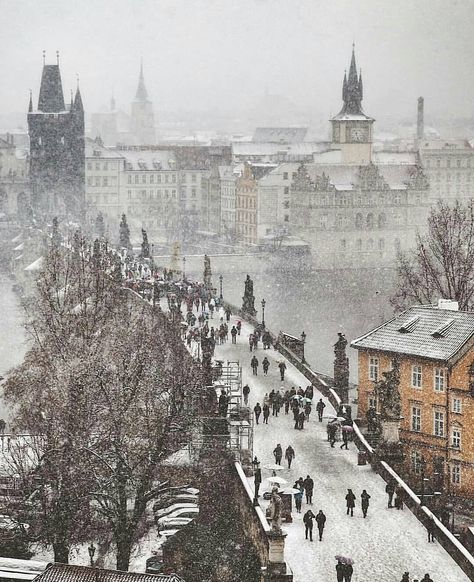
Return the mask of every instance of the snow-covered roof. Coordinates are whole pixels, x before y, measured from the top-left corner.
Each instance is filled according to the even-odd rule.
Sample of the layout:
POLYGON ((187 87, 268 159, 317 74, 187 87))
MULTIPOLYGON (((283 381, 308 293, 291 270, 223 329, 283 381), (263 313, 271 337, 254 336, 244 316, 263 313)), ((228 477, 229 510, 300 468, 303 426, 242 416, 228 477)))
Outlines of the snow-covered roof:
POLYGON ((362 113, 356 114, 344 113, 340 112, 335 116, 331 118, 331 120, 352 121, 364 121, 368 120, 370 121, 374 121, 374 119, 362 113))
POLYGON ((175 574, 163 575, 165 574, 153 574, 113 570, 101 569, 85 566, 71 565, 55 563, 51 565, 41 574, 34 579, 38 582, 97 582, 100 578, 100 582, 184 582, 182 578, 175 574))
POLYGON ((44 257, 40 257, 37 259, 32 263, 26 267, 25 266, 24 271, 28 271, 29 272, 33 271, 37 271, 41 269, 43 265, 44 259, 44 257))
POLYGON ((143 170, 154 171, 173 170, 177 169, 175 154, 172 150, 120 150, 126 162, 126 171, 138 171, 143 170))
POLYGON ((266 142, 289 143, 303 142, 308 130, 308 127, 257 127, 252 139, 253 142, 266 142))
POLYGON ((416 164, 417 161, 416 158, 417 157, 415 152, 397 152, 381 151, 373 152, 372 161, 376 164, 416 164))
POLYGON ((474 337, 474 312, 463 312, 429 306, 416 306, 410 308, 373 330, 351 342, 351 346, 357 349, 367 349, 392 353, 397 353, 447 362, 455 360, 469 340, 474 337))
POLYGON ((96 159, 107 158, 120 159, 124 157, 121 153, 111 148, 106 147, 101 143, 99 141, 88 138, 86 138, 85 143, 85 154, 86 158, 91 158, 96 159))

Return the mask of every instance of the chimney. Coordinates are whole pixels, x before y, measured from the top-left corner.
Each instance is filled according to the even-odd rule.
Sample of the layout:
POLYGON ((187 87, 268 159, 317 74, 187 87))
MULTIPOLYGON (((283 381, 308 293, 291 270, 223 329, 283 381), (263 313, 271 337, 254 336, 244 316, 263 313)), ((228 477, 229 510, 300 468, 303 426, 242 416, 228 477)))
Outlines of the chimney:
POLYGON ((417 131, 416 138, 418 142, 424 139, 424 100, 423 96, 418 98, 417 121, 417 131))
POLYGON ((438 309, 457 311, 459 310, 459 305, 457 301, 454 301, 450 299, 439 299, 438 302, 438 309))

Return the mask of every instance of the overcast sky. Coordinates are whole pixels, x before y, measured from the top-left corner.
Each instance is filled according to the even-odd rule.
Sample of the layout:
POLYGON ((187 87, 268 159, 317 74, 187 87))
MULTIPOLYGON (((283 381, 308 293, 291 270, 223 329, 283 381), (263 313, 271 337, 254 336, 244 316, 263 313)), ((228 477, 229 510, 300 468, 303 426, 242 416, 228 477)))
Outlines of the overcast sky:
POLYGON ((60 51, 62 77, 66 95, 75 86, 78 73, 86 111, 92 112, 107 104, 113 90, 119 107, 127 111, 136 89, 140 59, 144 60, 146 85, 159 119, 159 110, 231 110, 254 103, 266 91, 285 95, 310 115, 325 116, 337 113, 341 100, 341 83, 344 71, 349 64, 352 41, 356 43, 357 64, 363 71, 366 112, 374 116, 415 117, 417 96, 423 95, 428 113, 450 117, 472 116, 474 112, 474 0, 81 0, 0 0, 1 73, 0 113, 26 110, 30 87, 37 103, 43 48, 47 53, 47 63, 55 63, 55 50, 60 51))

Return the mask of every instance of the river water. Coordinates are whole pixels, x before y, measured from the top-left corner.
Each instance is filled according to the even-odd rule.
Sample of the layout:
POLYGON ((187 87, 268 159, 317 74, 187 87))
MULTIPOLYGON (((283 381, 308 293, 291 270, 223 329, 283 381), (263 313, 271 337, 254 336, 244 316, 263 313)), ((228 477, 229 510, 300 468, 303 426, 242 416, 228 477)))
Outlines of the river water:
MULTIPOLYGON (((308 268, 296 268, 290 264, 270 262, 268 255, 244 256, 229 255, 211 256, 212 281, 215 288, 219 289, 219 275, 223 275, 223 295, 226 300, 238 307, 242 305, 245 278, 248 273, 254 282, 255 307, 258 311, 258 316, 261 320, 261 299, 266 299, 265 320, 267 327, 277 334, 280 330, 299 337, 304 330, 307 336, 305 354, 312 368, 319 372, 333 375, 334 345, 338 332, 343 332, 349 342, 372 329, 390 317, 394 312, 388 301, 394 290, 394 272, 385 270, 312 271, 308 268)), ((203 280, 203 256, 186 256, 185 268, 187 276, 194 280, 203 280)), ((357 381, 357 351, 348 347, 351 381, 357 381)), ((168 265, 166 259, 155 258, 158 264, 168 265)))

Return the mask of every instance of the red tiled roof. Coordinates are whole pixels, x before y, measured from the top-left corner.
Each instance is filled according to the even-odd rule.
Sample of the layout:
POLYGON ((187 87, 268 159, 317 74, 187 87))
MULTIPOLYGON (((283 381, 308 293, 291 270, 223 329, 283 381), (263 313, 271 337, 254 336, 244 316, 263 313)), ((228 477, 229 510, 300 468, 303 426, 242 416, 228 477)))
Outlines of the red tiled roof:
POLYGON ((155 575, 153 574, 102 569, 83 566, 59 564, 53 564, 41 574, 34 578, 34 582, 185 582, 182 578, 175 574, 166 575, 162 574, 155 575))

